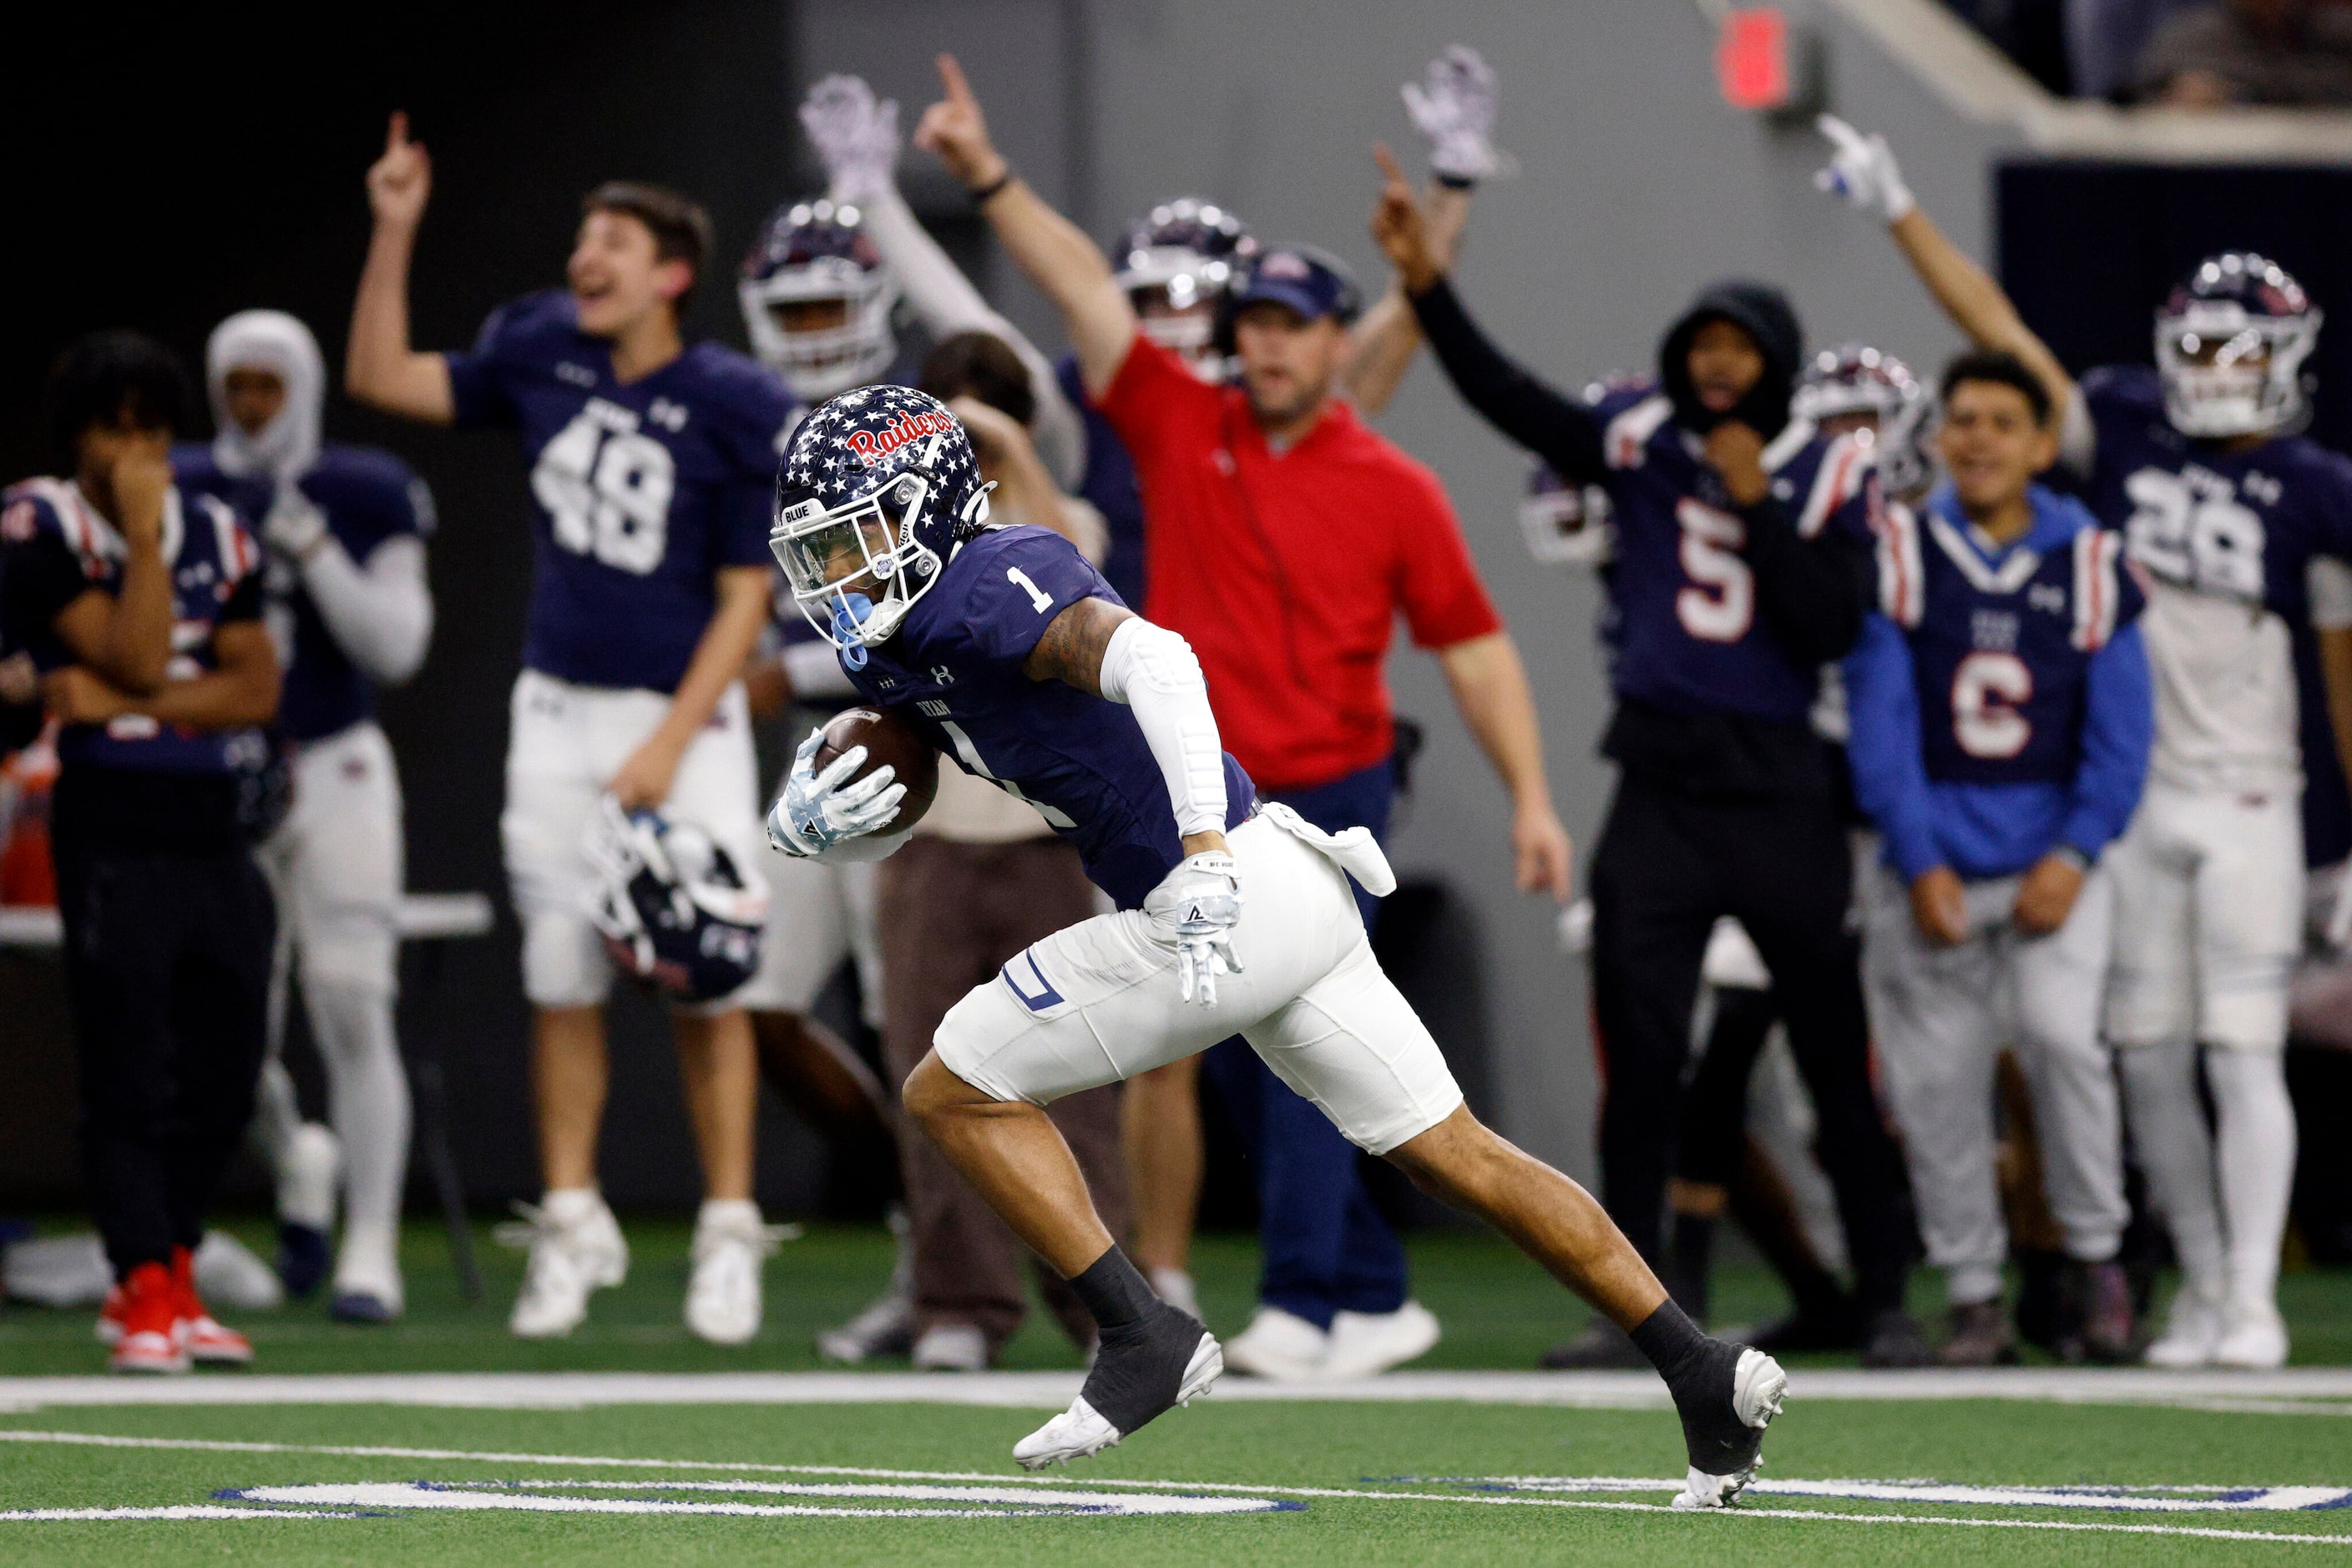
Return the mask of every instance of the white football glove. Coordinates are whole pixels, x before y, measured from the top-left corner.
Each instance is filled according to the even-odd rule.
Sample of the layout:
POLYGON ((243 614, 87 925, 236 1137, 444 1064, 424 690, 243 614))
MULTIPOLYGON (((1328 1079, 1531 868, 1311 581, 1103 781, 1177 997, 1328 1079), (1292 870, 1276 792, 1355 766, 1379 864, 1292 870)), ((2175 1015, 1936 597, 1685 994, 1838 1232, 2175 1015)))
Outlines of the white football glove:
POLYGON ((851 200, 865 199, 891 185, 900 146, 898 124, 898 105, 895 100, 876 100, 868 85, 856 75, 835 74, 822 79, 811 88, 799 110, 799 120, 825 168, 834 194, 851 200))
POLYGON ((1814 174, 1817 188, 1842 196, 1854 207, 1891 226, 1913 210, 1916 205, 1885 139, 1875 132, 1866 137, 1838 117, 1824 112, 1816 119, 1817 129, 1833 144, 1831 163, 1814 174))
POLYGON ((1239 920, 1243 900, 1236 865, 1229 852, 1205 851, 1183 859, 1145 900, 1144 913, 1174 938, 1179 956, 1180 994, 1184 1001, 1214 1005, 1218 973, 1240 974, 1244 967, 1232 945, 1232 933, 1239 920))
POLYGON ((291 480, 281 480, 277 487, 273 502, 264 521, 261 533, 263 544, 298 563, 327 537, 327 525, 322 512, 291 480))
POLYGON ((1466 46, 1450 46, 1427 66, 1423 83, 1406 82, 1401 90, 1411 121, 1430 143, 1431 169, 1442 178, 1465 183, 1514 173, 1516 163, 1493 146, 1492 137, 1498 109, 1496 76, 1476 50, 1466 46))
POLYGON ((845 841, 872 834, 890 823, 905 795, 906 786, 895 782, 895 769, 886 765, 853 783, 847 782, 867 758, 864 745, 851 747, 817 773, 813 763, 824 738, 822 731, 813 731, 798 750, 784 788, 765 820, 770 843, 781 852, 801 858, 817 856, 845 841))

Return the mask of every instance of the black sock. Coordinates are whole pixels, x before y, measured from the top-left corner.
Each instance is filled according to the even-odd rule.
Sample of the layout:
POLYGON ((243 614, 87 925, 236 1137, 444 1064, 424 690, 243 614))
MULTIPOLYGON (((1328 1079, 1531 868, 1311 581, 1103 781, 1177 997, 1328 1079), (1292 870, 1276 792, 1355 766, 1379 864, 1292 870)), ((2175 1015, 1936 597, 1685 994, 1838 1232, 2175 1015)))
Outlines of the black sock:
POLYGON ((1116 1243, 1079 1274, 1067 1281, 1105 1335, 1136 1322, 1161 1303, 1142 1276, 1116 1243))
POLYGON ((1702 1363, 1709 1340, 1674 1300, 1668 1299, 1631 1331, 1630 1338, 1649 1360, 1672 1391, 1677 1388, 1678 1381, 1702 1363))

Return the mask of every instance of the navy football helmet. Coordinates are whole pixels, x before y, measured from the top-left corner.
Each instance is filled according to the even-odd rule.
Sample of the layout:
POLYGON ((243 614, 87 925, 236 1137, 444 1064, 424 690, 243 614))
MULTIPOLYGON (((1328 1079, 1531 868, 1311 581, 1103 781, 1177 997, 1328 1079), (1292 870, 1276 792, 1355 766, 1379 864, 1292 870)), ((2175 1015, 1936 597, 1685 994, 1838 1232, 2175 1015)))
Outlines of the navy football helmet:
POLYGON ((2293 277, 2275 263, 2253 252, 2230 251, 2207 258, 2172 293, 2155 316, 2155 353, 2164 384, 2168 418, 2182 434, 2204 438, 2266 435, 2297 429, 2308 417, 2308 390, 2303 366, 2315 348, 2323 316, 2293 277))
POLYGON ((738 293, 751 341, 759 357, 781 374, 795 395, 814 402, 871 381, 889 364, 897 351, 891 319, 900 292, 895 274, 866 234, 857 207, 821 199, 787 205, 772 214, 743 265, 738 293), (790 324, 795 316, 835 314, 816 308, 838 306, 838 320, 803 328, 790 324))
POLYGON ((918 389, 879 384, 842 394, 814 409, 797 426, 782 459, 771 544, 797 608, 856 668, 865 662, 864 647, 892 637, 908 610, 935 583, 957 545, 988 524, 990 482, 982 479, 968 435, 943 403, 918 389))
POLYGON ((620 968, 682 1002, 714 1000, 740 987, 756 971, 769 897, 763 882, 751 882, 730 856, 700 827, 650 811, 625 812, 614 798, 605 796, 590 831, 585 850, 599 877, 590 915, 620 968))
POLYGON ((1833 436, 1853 430, 1869 430, 1878 471, 1891 493, 1904 498, 1925 492, 1932 479, 1934 461, 1930 442, 1936 417, 1936 402, 1900 358, 1864 343, 1846 342, 1817 352, 1805 365, 1791 402, 1792 413, 1823 427, 1823 434, 1833 436))
POLYGON ((1611 563, 1614 543, 1612 507, 1605 489, 1599 486, 1571 485, 1540 459, 1531 465, 1518 516, 1529 552, 1539 563, 1598 568, 1611 563))
POLYGON ((1141 331, 1151 341, 1177 353, 1198 369, 1219 368, 1211 346, 1216 309, 1234 276, 1257 251, 1257 244, 1247 226, 1234 214, 1200 198, 1181 197, 1160 205, 1130 226, 1119 247, 1116 280, 1135 308, 1141 331))

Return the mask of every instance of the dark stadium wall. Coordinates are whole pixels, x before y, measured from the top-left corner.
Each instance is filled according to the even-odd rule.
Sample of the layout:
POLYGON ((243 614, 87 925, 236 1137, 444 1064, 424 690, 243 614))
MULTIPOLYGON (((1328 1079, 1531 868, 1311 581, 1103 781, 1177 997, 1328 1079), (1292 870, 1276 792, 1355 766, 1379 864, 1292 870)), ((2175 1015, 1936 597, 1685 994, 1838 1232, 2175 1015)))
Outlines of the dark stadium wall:
MULTIPOLYGON (((88 329, 131 325, 160 336, 197 368, 210 326, 237 308, 278 306, 312 324, 335 375, 369 221, 362 183, 391 109, 405 107, 435 158, 435 194, 415 262, 415 334, 420 346, 462 346, 499 300, 560 281, 581 194, 604 177, 641 176, 692 192, 711 207, 720 250, 692 310, 691 329, 740 345, 732 267, 763 216, 789 185, 794 148, 787 9, 767 0, 653 6, 587 0, 562 9, 429 5, 370 14, 363 32, 289 12, 280 30, 257 13, 202 7, 51 14, 41 38, 20 37, 4 181, 20 306, 0 342, 0 474, 10 479, 47 468, 39 416, 41 376, 58 348, 88 329)), ((415 684, 384 697, 382 716, 404 766, 412 888, 488 891, 502 911, 490 939, 457 944, 436 976, 410 968, 404 1026, 430 1032, 447 1065, 458 1160, 478 1198, 536 1192, 521 996, 496 836, 509 684, 518 663, 528 574, 525 472, 504 435, 437 433, 366 414, 336 394, 325 417, 330 438, 382 444, 411 461, 432 484, 441 519, 431 561, 438 618, 431 658, 415 684)), ((67 1040, 29 1022, 46 1015, 54 968, 11 960, 0 966, 8 1100, 0 1120, 0 1200, 73 1202, 77 1175, 54 1119, 71 1106, 67 1040), (47 1131, 20 1133, 11 1120, 37 1106, 47 1131)), ((698 1189, 663 1020, 641 1003, 617 1009, 604 1179, 618 1202, 687 1205, 698 1189)), ((762 1131, 763 1196, 779 1208, 806 1209, 818 1182, 816 1145, 770 1104, 762 1131)))

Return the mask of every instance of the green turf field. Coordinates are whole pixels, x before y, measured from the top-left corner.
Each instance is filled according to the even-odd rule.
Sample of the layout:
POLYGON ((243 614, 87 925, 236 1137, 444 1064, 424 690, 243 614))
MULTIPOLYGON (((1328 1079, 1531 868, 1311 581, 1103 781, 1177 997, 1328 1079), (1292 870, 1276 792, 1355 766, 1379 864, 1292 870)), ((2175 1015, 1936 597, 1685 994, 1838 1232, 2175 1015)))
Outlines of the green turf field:
MULTIPOLYGON (((1474 1403, 1469 1399, 1345 1402, 1214 1397, 1176 1412, 1112 1452, 1047 1478, 1024 1478, 1008 1461, 1011 1444, 1043 1413, 1022 1405, 909 1403, 900 1379, 886 1403, 662 1403, 672 1384, 627 1396, 650 1403, 490 1408, 508 1395, 490 1380, 436 1384, 435 1397, 474 1406, 320 1403, 297 1384, 258 1384, 237 1374, 176 1381, 168 1396, 184 1401, 296 1389, 283 1403, 101 1405, 121 1384, 9 1382, 95 1373, 86 1316, 0 1310, 0 1511, 113 1510, 115 1518, 0 1518, 0 1563, 728 1562, 1045 1563, 2147 1563, 2352 1560, 2352 1384, 2326 1397, 2137 1394, 2148 1404, 2059 1403, 2052 1399, 1808 1398, 1803 1370, 1768 1445, 1767 1483, 1927 1480, 1961 1489, 1885 1496, 1886 1488, 1767 1490, 1734 1517, 1685 1517, 1661 1509, 1681 1464, 1671 1415, 1660 1410, 1474 1403), (1988 1489, 2124 1488, 2095 1497, 1988 1489)), ((676 1321, 683 1279, 683 1232, 633 1226, 638 1255, 630 1285, 599 1296, 591 1327, 563 1345, 523 1346, 505 1337, 502 1313, 518 1269, 511 1255, 493 1254, 490 1299, 472 1309, 457 1300, 431 1229, 412 1238, 412 1317, 388 1331, 329 1325, 314 1307, 247 1318, 268 1373, 555 1371, 640 1373, 808 1370, 808 1331, 856 1307, 887 1266, 877 1234, 824 1230, 786 1246, 768 1279, 771 1321, 749 1352, 722 1352, 692 1342, 676 1321)), ((1577 1316, 1498 1245, 1475 1236, 1421 1237, 1414 1244, 1419 1294, 1445 1320, 1449 1338, 1427 1365, 1525 1369, 1577 1316)), ((2299 1359, 2352 1358, 2352 1279, 2291 1275, 2299 1359)), ((1213 1237, 1200 1258, 1210 1310, 1229 1330, 1246 1316, 1251 1250, 1213 1237)), ((1014 1346, 1010 1364, 1029 1369, 1074 1368, 1076 1359, 1049 1330, 1034 1325, 1014 1346)), ((1770 1309, 1763 1281, 1736 1269, 1726 1293, 1734 1313, 1770 1309)), ((942 1396, 970 1400, 992 1385, 943 1379, 942 1396)))

